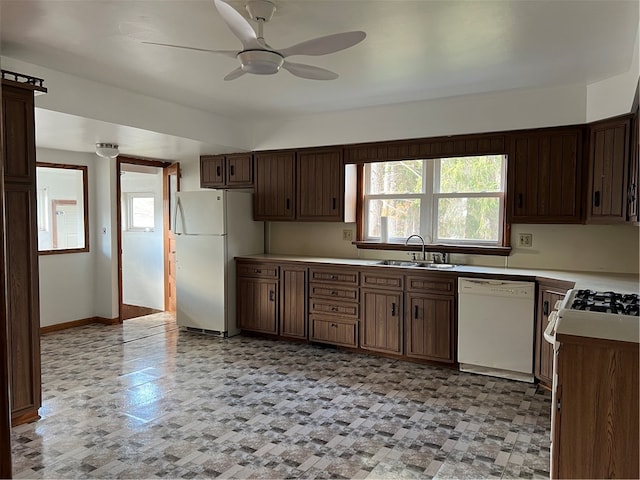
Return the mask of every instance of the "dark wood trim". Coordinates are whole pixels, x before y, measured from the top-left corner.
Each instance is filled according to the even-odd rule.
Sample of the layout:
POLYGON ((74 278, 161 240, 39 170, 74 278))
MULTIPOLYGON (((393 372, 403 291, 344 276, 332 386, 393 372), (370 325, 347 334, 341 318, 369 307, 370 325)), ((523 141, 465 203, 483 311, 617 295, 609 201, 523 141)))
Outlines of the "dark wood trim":
MULTIPOLYGON (((9 393, 10 377, 9 366, 8 324, 7 299, 5 293, 5 277, 4 272, 0 277, 0 404, 0 478, 12 478, 11 427, 11 417, 9 393)), ((4 111, 0 116, 0 212, 4 219, 4 146, 5 142, 4 135, 4 111)), ((0 237, 2 241, 2 248, 0 248, 0 271, 6 272, 4 244, 5 240, 4 221, 0 221, 0 237)), ((2 97, 1 93, 3 81, 0 85, 0 97, 2 97)))
POLYGON ((163 168, 170 166, 174 162, 143 158, 127 156, 128 155, 119 155, 117 158, 119 164, 123 163, 130 164, 149 166, 163 168))
MULTIPOLYGON (((478 255, 486 255, 509 256, 511 252, 511 247, 493 246, 483 246, 475 245, 471 246, 455 245, 431 244, 425 244, 425 251, 430 252, 467 254, 478 255)), ((359 249, 389 250, 400 251, 421 251, 423 246, 414 244, 406 245, 399 243, 387 243, 360 241, 351 242, 359 249)))
POLYGON ((19 88, 26 90, 32 90, 35 94, 44 93, 48 92, 46 87, 37 86, 26 82, 21 82, 3 78, 2 83, 3 86, 11 86, 19 88))
POLYGON ((50 333, 68 329, 87 325, 95 323, 104 323, 100 321, 99 322, 98 317, 88 317, 90 318, 81 319, 52 325, 46 326, 40 328, 40 335, 45 335, 50 333))
POLYGON ((622 341, 589 337, 587 337, 576 335, 557 333, 557 341, 562 344, 563 343, 590 346, 597 348, 610 348, 618 350, 629 350, 636 353, 636 354, 640 352, 640 344, 632 341, 622 341))
POLYGON ((100 323, 106 325, 117 325, 122 323, 122 320, 118 317, 111 318, 99 317, 93 317, 95 323, 100 323))
MULTIPOLYGON (((38 255, 48 255, 89 252, 90 250, 90 244, 89 207, 88 180, 88 166, 84 165, 76 165, 40 162, 36 162, 36 168, 39 167, 56 168, 82 171, 83 177, 83 199, 84 233, 84 247, 80 248, 56 250, 48 250, 38 251, 38 255)), ((52 224, 56 219, 52 218, 52 224)))
POLYGON ((117 277, 118 283, 118 317, 119 323, 122 323, 123 293, 122 264, 122 200, 121 181, 122 163, 126 163, 126 157, 118 156, 116 160, 116 219, 117 241, 117 277))
POLYGON ((27 411, 24 413, 12 416, 11 425, 13 427, 27 423, 31 423, 40 419, 41 418, 38 413, 38 409, 37 408, 27 411))

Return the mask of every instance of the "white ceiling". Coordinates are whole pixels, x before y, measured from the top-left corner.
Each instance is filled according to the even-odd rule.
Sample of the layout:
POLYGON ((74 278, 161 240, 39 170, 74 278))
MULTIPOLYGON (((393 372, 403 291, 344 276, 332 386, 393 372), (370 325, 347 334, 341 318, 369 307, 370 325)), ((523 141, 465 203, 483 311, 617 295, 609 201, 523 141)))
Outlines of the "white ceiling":
MULTIPOLYGON (((272 76, 245 75, 227 83, 222 78, 239 65, 235 59, 219 55, 142 44, 142 40, 214 49, 238 49, 240 44, 221 19, 211 0, 0 0, 2 55, 239 120, 323 112, 505 90, 566 85, 586 85, 629 70, 638 28, 638 1, 600 0, 444 0, 440 1, 422 0, 274 0, 278 8, 271 22, 265 25, 265 39, 276 48, 283 48, 311 38, 351 30, 366 30, 368 38, 350 49, 321 57, 291 57, 292 61, 320 66, 337 72, 341 77, 332 81, 304 80, 282 71, 272 76)), ((245 15, 243 0, 228 2, 245 15)))

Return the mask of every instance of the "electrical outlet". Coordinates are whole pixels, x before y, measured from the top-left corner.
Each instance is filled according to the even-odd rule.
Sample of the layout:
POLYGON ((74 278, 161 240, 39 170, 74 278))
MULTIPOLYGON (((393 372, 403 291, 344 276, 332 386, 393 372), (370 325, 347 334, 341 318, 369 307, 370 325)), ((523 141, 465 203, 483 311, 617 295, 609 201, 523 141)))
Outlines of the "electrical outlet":
POLYGON ((532 246, 533 237, 532 234, 526 233, 520 233, 519 236, 518 246, 521 247, 531 248, 532 246))
POLYGON ((344 229, 346 230, 343 230, 343 234, 342 239, 345 241, 350 241, 350 243, 353 239, 353 235, 352 230, 348 229, 344 229))

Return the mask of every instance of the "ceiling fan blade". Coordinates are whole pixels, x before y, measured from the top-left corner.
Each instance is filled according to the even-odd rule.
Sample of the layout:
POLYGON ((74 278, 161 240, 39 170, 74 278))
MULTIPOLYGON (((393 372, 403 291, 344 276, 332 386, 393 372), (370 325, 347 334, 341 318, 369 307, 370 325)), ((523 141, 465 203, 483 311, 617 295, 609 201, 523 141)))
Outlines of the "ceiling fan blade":
POLYGON ((213 53, 222 54, 231 58, 236 58, 238 52, 229 50, 218 50, 206 49, 177 45, 152 42, 143 41, 142 43, 146 44, 162 46, 191 50, 205 52, 213 53))
POLYGON ((352 31, 324 36, 303 42, 279 51, 280 54, 284 57, 295 55, 304 55, 315 56, 328 54, 336 52, 353 46, 365 39, 366 33, 362 31, 352 31))
POLYGON ((238 67, 227 75, 224 78, 225 81, 233 80, 245 74, 246 72, 240 67, 238 67))
POLYGON ((241 41, 245 50, 253 48, 261 48, 254 30, 246 19, 241 14, 228 4, 221 0, 214 0, 216 8, 223 19, 229 28, 241 41))
POLYGON ((333 80, 340 76, 336 73, 322 68, 304 64, 295 63, 284 61, 282 67, 294 75, 303 78, 315 80, 333 80))

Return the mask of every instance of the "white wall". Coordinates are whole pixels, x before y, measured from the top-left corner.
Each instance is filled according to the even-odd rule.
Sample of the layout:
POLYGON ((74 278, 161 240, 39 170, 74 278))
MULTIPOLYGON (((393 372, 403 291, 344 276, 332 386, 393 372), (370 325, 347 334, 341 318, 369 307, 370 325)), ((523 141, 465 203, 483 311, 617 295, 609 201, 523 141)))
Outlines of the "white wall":
POLYGON ((146 232, 122 230, 122 261, 123 303, 131 305, 142 306, 160 310, 164 310, 164 245, 163 212, 163 195, 162 168, 156 168, 156 173, 146 173, 126 171, 121 177, 121 191, 123 195, 122 212, 123 220, 127 214, 125 197, 128 192, 139 193, 152 193, 154 197, 154 215, 155 227, 153 231, 146 232))
POLYGON ((254 123, 252 145, 253 150, 341 144, 486 132, 584 123, 586 116, 586 89, 583 85, 543 89, 525 90, 449 98, 437 100, 368 108, 364 109, 293 118, 283 120, 275 119, 254 123))
POLYGON ((43 255, 39 256, 40 294, 40 310, 41 326, 45 326, 88 318, 95 316, 95 285, 94 280, 96 273, 95 250, 95 223, 96 203, 92 194, 96 187, 96 170, 95 166, 96 156, 88 154, 46 149, 37 149, 36 153, 37 161, 42 162, 88 166, 89 212, 90 252, 43 255))

